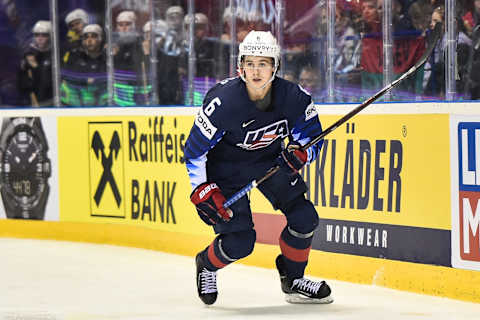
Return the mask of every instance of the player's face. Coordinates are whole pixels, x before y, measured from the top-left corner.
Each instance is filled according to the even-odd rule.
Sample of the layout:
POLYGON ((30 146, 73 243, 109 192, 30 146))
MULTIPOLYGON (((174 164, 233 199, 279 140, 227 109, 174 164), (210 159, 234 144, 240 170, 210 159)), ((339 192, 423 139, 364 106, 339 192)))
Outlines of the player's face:
POLYGON ((96 52, 100 47, 101 41, 99 37, 96 33, 87 33, 83 35, 83 44, 85 49, 89 52, 96 52))
POLYGON ((132 22, 122 21, 121 22, 117 22, 117 31, 120 32, 129 32, 133 30, 133 24, 132 22))
POLYGON ((166 17, 166 21, 169 26, 173 29, 177 29, 181 27, 182 25, 183 19, 183 15, 179 13, 171 13, 166 17))
POLYGON ((35 33, 34 36, 34 40, 37 47, 42 50, 46 49, 48 47, 50 39, 50 35, 47 33, 35 33))
POLYGON ((80 19, 75 19, 77 20, 73 20, 69 25, 69 28, 77 34, 80 35, 82 32, 84 25, 83 21, 80 19))
POLYGON ((253 86, 255 88, 260 88, 266 84, 271 78, 274 71, 273 59, 268 57, 246 56, 242 64, 242 67, 247 85, 253 86))

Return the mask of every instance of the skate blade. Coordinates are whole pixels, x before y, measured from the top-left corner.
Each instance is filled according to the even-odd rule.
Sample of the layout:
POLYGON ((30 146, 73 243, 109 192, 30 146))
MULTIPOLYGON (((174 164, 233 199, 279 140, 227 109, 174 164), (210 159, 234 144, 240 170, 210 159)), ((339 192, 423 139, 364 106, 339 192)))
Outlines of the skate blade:
POLYGON ((296 293, 291 293, 293 294, 285 294, 285 301, 292 304, 329 304, 333 302, 334 300, 332 296, 330 295, 326 297, 320 299, 312 298, 296 293))

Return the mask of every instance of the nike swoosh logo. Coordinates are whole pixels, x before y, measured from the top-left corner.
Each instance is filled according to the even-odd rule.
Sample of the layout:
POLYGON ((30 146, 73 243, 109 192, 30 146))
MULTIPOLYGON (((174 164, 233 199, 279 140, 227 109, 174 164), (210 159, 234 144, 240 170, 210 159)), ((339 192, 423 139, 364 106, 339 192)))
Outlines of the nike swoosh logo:
POLYGON ((290 182, 291 186, 295 186, 298 181, 298 178, 294 179, 296 180, 290 182))
POLYGON ((248 126, 254 122, 256 120, 254 119, 252 120, 251 120, 247 122, 242 123, 242 128, 244 128, 248 126))

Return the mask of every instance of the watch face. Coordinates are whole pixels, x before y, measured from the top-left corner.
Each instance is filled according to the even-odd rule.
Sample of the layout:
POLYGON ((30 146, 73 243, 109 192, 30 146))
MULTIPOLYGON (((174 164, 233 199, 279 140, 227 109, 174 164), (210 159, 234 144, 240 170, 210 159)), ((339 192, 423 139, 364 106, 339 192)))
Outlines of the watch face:
POLYGON ((19 125, 8 140, 1 160, 2 174, 2 181, 6 192, 24 209, 28 209, 37 205, 41 195, 45 188, 50 171, 50 166, 48 161, 45 156, 45 152, 42 145, 39 137, 33 133, 31 128, 26 125, 19 125))

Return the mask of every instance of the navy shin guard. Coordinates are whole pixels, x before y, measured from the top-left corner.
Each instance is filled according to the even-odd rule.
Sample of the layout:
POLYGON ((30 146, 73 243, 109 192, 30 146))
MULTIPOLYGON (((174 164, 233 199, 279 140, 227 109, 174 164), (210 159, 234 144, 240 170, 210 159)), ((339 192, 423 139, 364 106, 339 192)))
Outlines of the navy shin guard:
POLYGON ((253 250, 256 238, 255 230, 251 229, 248 230, 225 234, 222 234, 216 237, 214 241, 204 250, 200 253, 204 261, 207 268, 212 271, 215 271, 224 267, 229 264, 249 255, 253 250))

